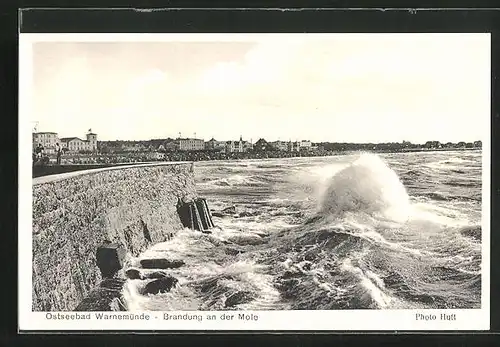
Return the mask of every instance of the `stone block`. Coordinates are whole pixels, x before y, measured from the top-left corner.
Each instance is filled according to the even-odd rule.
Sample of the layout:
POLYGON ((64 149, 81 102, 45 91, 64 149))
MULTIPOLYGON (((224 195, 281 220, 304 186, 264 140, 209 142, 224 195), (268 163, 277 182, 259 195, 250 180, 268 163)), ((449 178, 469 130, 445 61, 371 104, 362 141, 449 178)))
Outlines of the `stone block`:
POLYGON ((143 268, 148 269, 171 269, 178 268, 184 265, 184 261, 180 260, 173 260, 158 258, 160 259, 146 259, 140 260, 140 263, 143 268))
POLYGON ((150 294, 157 294, 164 293, 168 292, 178 284, 178 280, 174 277, 169 276, 158 279, 156 279, 146 284, 146 286, 142 289, 141 294, 145 295, 150 294))
POLYGON ((114 243, 107 243, 102 245, 97 249, 96 256, 97 265, 101 272, 102 278, 109 278, 114 276, 123 266, 125 259, 126 255, 126 251, 121 245, 114 243))
POLYGON ((84 298, 74 310, 87 312, 92 311, 105 311, 124 310, 116 305, 120 302, 121 294, 125 280, 121 279, 106 279, 100 283, 99 286, 90 291, 88 295, 84 298))
POLYGON ((131 269, 126 270, 125 274, 128 279, 132 279, 133 280, 138 279, 142 279, 142 275, 140 271, 136 269, 131 268, 131 269))

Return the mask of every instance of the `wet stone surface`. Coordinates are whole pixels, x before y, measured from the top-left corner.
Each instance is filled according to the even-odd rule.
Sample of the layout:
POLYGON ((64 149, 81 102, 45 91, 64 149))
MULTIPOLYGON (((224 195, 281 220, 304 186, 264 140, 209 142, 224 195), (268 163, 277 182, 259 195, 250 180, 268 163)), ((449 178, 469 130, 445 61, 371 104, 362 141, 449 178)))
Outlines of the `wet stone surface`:
POLYGON ((185 263, 184 261, 180 260, 158 259, 144 259, 140 261, 141 266, 145 269, 171 269, 178 268, 184 265, 185 263))
POLYGON ((125 274, 127 278, 132 280, 137 279, 143 279, 143 277, 140 271, 136 269, 128 269, 125 273, 125 274))
POLYGON ((157 279, 167 277, 169 276, 166 272, 162 271, 155 271, 150 273, 144 274, 143 273, 143 278, 148 279, 157 279))
POLYGON ((169 277, 164 277, 159 279, 155 279, 145 285, 145 287, 141 290, 141 294, 145 295, 150 294, 157 294, 169 292, 170 290, 178 284, 178 280, 174 277, 168 276, 169 277))
POLYGON ((112 279, 106 279, 100 283, 98 287, 92 290, 80 303, 75 309, 75 311, 112 311, 118 309, 117 303, 121 297, 121 293, 125 280, 123 279, 114 278, 112 279))

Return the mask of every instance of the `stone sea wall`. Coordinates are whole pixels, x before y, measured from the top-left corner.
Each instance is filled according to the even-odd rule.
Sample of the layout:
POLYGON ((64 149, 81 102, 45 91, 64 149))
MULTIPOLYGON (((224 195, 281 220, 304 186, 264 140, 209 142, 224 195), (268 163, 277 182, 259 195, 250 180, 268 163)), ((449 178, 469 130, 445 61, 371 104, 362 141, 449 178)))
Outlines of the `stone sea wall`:
POLYGON ((33 267, 32 272, 33 288, 32 297, 33 311, 58 311, 73 310, 102 279, 100 272, 96 264, 96 249, 106 241, 123 245, 131 255, 135 256, 153 244, 167 240, 178 230, 183 228, 176 209, 176 204, 179 198, 196 198, 193 163, 159 163, 153 164, 101 169, 51 176, 40 177, 33 180, 33 267))

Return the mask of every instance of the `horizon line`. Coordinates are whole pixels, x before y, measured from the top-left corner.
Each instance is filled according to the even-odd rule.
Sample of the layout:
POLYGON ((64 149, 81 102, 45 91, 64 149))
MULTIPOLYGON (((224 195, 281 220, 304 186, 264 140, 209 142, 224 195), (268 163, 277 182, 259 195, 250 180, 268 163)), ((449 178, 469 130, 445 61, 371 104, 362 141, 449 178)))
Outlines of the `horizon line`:
MULTIPOLYGON (((338 141, 315 141, 306 139, 298 140, 299 139, 291 140, 268 140, 263 137, 258 137, 255 142, 261 139, 265 140, 267 142, 302 142, 302 141, 314 143, 340 143, 363 144, 371 144, 394 143, 399 143, 417 144, 431 142, 438 142, 442 144, 451 143, 457 144, 462 142, 467 143, 471 143, 479 141, 483 141, 481 139, 471 140, 450 141, 434 140, 426 140, 422 142, 414 142, 405 140, 397 141, 374 141, 360 142, 338 141)), ((187 140, 203 140, 204 142, 208 142, 213 139, 218 142, 239 142, 239 140, 217 140, 213 137, 208 140, 203 139, 205 138, 183 137, 168 137, 164 138, 155 138, 139 140, 113 139, 115 140, 98 140, 98 142, 114 142, 118 141, 133 142, 162 141, 169 140, 180 140, 178 139, 187 140)), ((244 139, 243 138, 242 142, 250 142, 244 139)))

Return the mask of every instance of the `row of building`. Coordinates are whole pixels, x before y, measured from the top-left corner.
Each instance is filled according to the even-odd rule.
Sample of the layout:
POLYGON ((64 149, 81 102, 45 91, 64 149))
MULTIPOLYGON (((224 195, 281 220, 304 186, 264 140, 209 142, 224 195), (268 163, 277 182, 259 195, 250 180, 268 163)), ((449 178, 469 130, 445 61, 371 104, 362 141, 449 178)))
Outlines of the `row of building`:
POLYGON ((203 139, 191 138, 179 138, 171 141, 164 144, 164 149, 170 151, 196 151, 207 150, 224 152, 229 153, 241 153, 253 150, 269 150, 290 151, 290 152, 316 149, 316 147, 312 145, 311 141, 280 141, 268 142, 264 139, 260 139, 254 144, 250 141, 244 141, 241 136, 240 139, 235 141, 218 141, 213 138, 208 141, 204 141, 203 139))
MULTIPOLYGON (((263 151, 270 150, 287 151, 291 152, 308 151, 316 149, 310 141, 280 141, 268 142, 261 138, 257 142, 245 141, 240 135, 240 139, 235 141, 218 141, 213 138, 208 141, 196 138, 179 138, 164 142, 159 148, 146 147, 139 143, 121 149, 127 152, 143 152, 160 150, 171 151, 199 151, 206 150, 230 153, 241 153, 253 150, 263 151)), ((45 154, 54 154, 56 150, 56 144, 58 144, 64 152, 76 153, 83 152, 98 152, 98 143, 97 136, 90 128, 84 139, 77 137, 69 137, 59 138, 58 134, 54 132, 33 132, 33 149, 40 144, 43 148, 45 154)))
POLYGON ((32 139, 33 149, 39 145, 43 147, 44 154, 55 154, 57 143, 64 152, 71 152, 76 153, 84 151, 91 152, 97 152, 98 146, 97 134, 93 133, 90 128, 85 140, 78 137, 71 137, 59 138, 58 134, 54 132, 32 132, 32 139))

